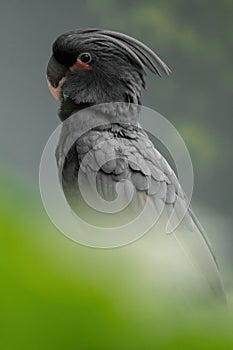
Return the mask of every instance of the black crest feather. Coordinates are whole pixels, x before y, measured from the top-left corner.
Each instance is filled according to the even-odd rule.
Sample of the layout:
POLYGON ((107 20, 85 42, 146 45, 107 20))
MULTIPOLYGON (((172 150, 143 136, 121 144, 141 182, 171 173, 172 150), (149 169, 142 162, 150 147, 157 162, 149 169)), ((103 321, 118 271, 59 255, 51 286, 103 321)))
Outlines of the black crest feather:
POLYGON ((54 43, 54 50, 62 42, 66 45, 72 45, 74 49, 77 43, 82 41, 82 45, 94 43, 92 44, 98 43, 101 45, 109 45, 124 52, 129 58, 132 61, 143 70, 146 68, 153 72, 155 74, 161 76, 160 68, 162 72, 168 75, 171 71, 165 63, 154 51, 144 44, 138 40, 128 35, 113 31, 108 30, 96 29, 89 29, 79 29, 62 34, 54 43))

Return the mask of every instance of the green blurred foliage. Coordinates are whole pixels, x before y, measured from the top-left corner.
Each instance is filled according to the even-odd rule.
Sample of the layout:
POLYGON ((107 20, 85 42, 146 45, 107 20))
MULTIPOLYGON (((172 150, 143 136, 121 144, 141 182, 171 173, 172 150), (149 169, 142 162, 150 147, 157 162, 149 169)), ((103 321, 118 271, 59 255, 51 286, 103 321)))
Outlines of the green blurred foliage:
POLYGON ((161 294, 155 287, 157 283, 153 274, 153 258, 151 271, 147 262, 151 260, 151 246, 148 251, 141 243, 143 239, 132 245, 118 249, 101 250, 80 246, 60 234, 50 222, 37 195, 29 190, 27 186, 8 173, 5 176, 1 175, 0 230, 0 274, 1 278, 0 299, 0 348, 5 350, 78 349, 127 349, 141 350, 186 348, 193 349, 232 349, 233 345, 232 325, 233 315, 231 289, 228 294, 229 304, 228 308, 213 308, 201 307, 196 310, 184 301, 173 299, 171 291, 161 294))

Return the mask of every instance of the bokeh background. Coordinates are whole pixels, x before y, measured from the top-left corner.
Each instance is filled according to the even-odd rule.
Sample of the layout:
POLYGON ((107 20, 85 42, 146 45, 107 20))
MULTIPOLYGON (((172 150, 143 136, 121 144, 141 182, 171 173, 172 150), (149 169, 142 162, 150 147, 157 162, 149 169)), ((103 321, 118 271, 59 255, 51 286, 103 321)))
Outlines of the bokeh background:
POLYGON ((0 216, 0 345, 3 350, 30 349, 170 349, 184 346, 190 349, 208 349, 233 348, 232 323, 233 266, 232 201, 233 190, 232 131, 233 124, 232 111, 233 67, 232 62, 233 0, 188 0, 117 0, 57 1, 2 0, 0 5, 1 75, 0 107, 1 111, 0 138, 0 216), (45 78, 45 68, 51 52, 51 43, 61 33, 77 27, 99 27, 125 32, 145 42, 167 62, 174 73, 168 78, 156 78, 148 74, 147 90, 144 96, 144 104, 156 110, 168 118, 176 127, 184 138, 192 157, 195 177, 193 204, 197 214, 208 233, 219 262, 229 301, 229 310, 201 312, 197 315, 189 312, 178 314, 172 302, 168 300, 166 308, 154 293, 153 273, 147 271, 148 252, 137 243, 137 249, 129 255, 126 248, 104 251, 80 246, 70 241, 59 233, 50 222, 41 203, 38 185, 38 172, 41 153, 48 138, 59 122, 56 113, 58 106, 48 93, 45 78))

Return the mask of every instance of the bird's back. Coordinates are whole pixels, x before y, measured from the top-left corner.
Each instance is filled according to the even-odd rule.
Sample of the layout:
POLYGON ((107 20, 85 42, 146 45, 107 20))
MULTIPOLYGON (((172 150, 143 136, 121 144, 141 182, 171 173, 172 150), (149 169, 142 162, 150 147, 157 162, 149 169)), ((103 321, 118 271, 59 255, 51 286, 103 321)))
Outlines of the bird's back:
POLYGON ((143 219, 138 221, 138 229, 144 230, 144 221, 148 222, 151 227, 142 241, 151 246, 156 262, 156 272, 158 276, 159 285, 163 284, 165 289, 170 287, 179 290, 178 295, 188 295, 206 302, 215 299, 224 300, 224 293, 217 265, 210 245, 195 218, 186 200, 185 194, 182 189, 174 172, 161 154, 157 151, 147 135, 139 125, 132 125, 117 123, 113 123, 109 125, 101 125, 85 132, 74 142, 66 157, 62 170, 63 187, 68 200, 74 211, 86 221, 98 226, 111 228, 120 226, 134 220, 143 213, 143 219), (107 213, 101 210, 101 200, 105 200, 103 208, 110 208, 113 202, 118 200, 119 210, 107 213), (171 233, 167 234, 168 222, 173 229, 171 233), (146 213, 144 209, 146 205, 146 213))

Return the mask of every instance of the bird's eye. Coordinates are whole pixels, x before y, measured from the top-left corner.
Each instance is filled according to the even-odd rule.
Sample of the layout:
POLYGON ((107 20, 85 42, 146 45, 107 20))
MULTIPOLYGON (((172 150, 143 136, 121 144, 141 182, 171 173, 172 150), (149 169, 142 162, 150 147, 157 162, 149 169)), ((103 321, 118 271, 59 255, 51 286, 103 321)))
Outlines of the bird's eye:
POLYGON ((78 59, 82 61, 84 63, 90 63, 92 59, 90 54, 88 53, 81 53, 78 57, 78 59))

